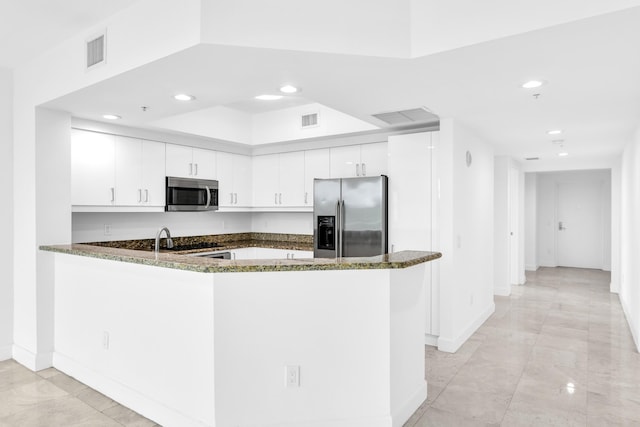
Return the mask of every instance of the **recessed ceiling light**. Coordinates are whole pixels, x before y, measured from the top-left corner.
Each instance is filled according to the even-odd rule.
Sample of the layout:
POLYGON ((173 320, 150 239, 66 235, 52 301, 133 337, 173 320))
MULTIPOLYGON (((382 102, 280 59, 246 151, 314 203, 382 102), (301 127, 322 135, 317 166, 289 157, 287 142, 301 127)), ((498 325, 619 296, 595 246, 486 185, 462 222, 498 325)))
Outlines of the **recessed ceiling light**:
POLYGON ((181 101, 190 101, 195 100, 195 96, 190 95, 186 94, 178 94, 174 96, 174 99, 181 101))
POLYGON ((567 152, 561 152, 557 154, 559 155, 557 156, 564 157, 569 155, 569 153, 567 152))
POLYGON ((536 80, 532 80, 522 84, 522 88, 529 89, 537 88, 541 86, 546 82, 542 81, 536 80))
POLYGON ((255 99, 262 100, 270 101, 274 100, 278 100, 282 98, 284 96, 280 95, 274 95, 264 94, 262 95, 256 96, 255 99))
POLYGON ((547 134, 552 135, 557 135, 562 134, 562 130, 558 129, 554 130, 551 130, 547 131, 547 134))
POLYGON ((285 85, 280 88, 281 93, 282 92, 285 93, 290 94, 298 92, 298 88, 295 87, 291 85, 285 85))
POLYGON ((103 117, 105 119, 112 120, 116 120, 121 119, 121 116, 110 114, 104 114, 103 117))

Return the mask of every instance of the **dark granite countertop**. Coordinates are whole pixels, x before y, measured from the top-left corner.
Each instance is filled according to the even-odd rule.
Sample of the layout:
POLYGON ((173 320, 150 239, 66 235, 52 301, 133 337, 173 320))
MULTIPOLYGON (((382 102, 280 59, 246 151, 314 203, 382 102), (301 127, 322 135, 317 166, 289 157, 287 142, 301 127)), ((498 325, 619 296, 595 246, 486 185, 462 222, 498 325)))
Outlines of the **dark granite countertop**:
MULTIPOLYGON (((334 259, 320 258, 225 260, 188 256, 189 253, 211 252, 212 249, 201 249, 176 252, 163 250, 157 254, 149 249, 144 248, 146 241, 121 241, 119 242, 101 242, 90 244, 81 244, 41 246, 41 250, 60 253, 169 268, 208 273, 239 272, 296 271, 365 269, 392 269, 408 267, 440 258, 441 254, 437 252, 413 251, 405 251, 371 257, 338 258, 334 259)), ((221 245, 212 250, 222 251, 248 247, 260 247, 290 250, 312 250, 312 245, 307 236, 300 238, 301 235, 280 235, 290 237, 279 240, 270 240, 252 236, 238 240, 227 238, 210 239, 221 245)), ((211 236, 198 236, 202 240, 211 236)), ((239 235, 221 235, 237 237, 239 235)), ((245 233, 251 235, 257 233, 245 233)))

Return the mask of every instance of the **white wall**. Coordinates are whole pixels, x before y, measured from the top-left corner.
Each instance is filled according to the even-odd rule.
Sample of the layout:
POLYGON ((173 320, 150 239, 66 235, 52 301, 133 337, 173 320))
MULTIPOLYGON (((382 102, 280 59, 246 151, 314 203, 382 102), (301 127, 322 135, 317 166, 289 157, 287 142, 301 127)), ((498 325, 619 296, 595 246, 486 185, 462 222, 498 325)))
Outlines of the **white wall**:
POLYGON ((536 2, 533 8, 529 2, 522 0, 493 0, 490 4, 471 0, 411 0, 411 24, 412 56, 420 56, 457 48, 512 35, 535 30, 626 8, 640 5, 638 0, 616 0, 604 2, 597 0, 565 0, 561 2, 550 0, 541 0, 536 2))
POLYGON ((251 213, 195 212, 160 212, 156 213, 73 213, 73 220, 72 239, 74 243, 104 241, 154 238, 160 227, 167 226, 171 233, 172 237, 202 235, 247 232, 251 231, 251 213), (104 235, 105 225, 111 225, 111 235, 104 235))
POLYGON ((305 105, 257 114, 252 117, 252 141, 253 145, 277 142, 344 134, 379 129, 375 126, 345 114, 341 112, 317 103, 305 105), (306 128, 301 128, 301 114, 318 113, 318 126, 306 128))
POLYGON ((436 149, 437 178, 440 182, 440 197, 437 201, 438 206, 437 219, 440 230, 437 250, 444 254, 440 262, 440 305, 441 321, 438 348, 444 351, 456 351, 490 315, 496 309, 493 302, 494 282, 494 260, 493 256, 494 234, 493 226, 494 216, 494 157, 493 148, 461 125, 450 119, 442 119, 441 123, 440 140, 436 149), (466 167, 465 156, 467 151, 471 152, 474 161, 470 167, 466 167))
POLYGON ((565 182, 591 182, 595 185, 602 185, 602 209, 606 214, 603 219, 603 248, 602 265, 604 270, 611 270, 611 213, 612 209, 611 196, 611 170, 592 170, 590 171, 580 171, 546 172, 537 174, 537 258, 539 266, 553 267, 557 266, 556 242, 557 210, 558 184, 565 182))
POLYGON ((533 173, 525 173, 525 205, 524 209, 525 213, 525 270, 534 271, 538 269, 537 246, 537 174, 533 173))
MULTIPOLYGON (((46 161, 66 163, 62 156, 68 151, 69 140, 59 146, 56 140, 57 151, 47 145, 50 139, 46 132, 38 132, 37 106, 47 101, 198 43, 200 39, 200 1, 189 0, 178 3, 167 0, 140 0, 128 8, 111 16, 105 21, 70 39, 14 71, 13 149, 14 235, 21 237, 13 240, 13 254, 14 288, 14 335, 13 358, 35 371, 51 365, 48 339, 43 339, 40 332, 50 330, 48 308, 53 305, 47 283, 37 281, 52 274, 52 262, 46 255, 38 254, 37 245, 57 242, 71 241, 71 215, 68 203, 70 190, 69 179, 69 167, 57 175, 49 173, 55 168, 46 165, 46 161), (91 72, 86 72, 83 64, 84 52, 82 48, 86 37, 106 27, 108 31, 108 56, 107 63, 91 72), (50 192, 37 188, 43 181, 50 192), (60 201, 53 204, 46 204, 50 200, 60 201), (40 307, 47 308, 41 314, 40 307)), ((45 118, 52 129, 66 128, 67 136, 70 123, 69 118, 59 117, 58 124, 51 114, 45 118)))
POLYGON ((216 106, 183 114, 172 116, 152 122, 150 125, 182 132, 246 144, 251 144, 252 131, 251 133, 252 124, 251 115, 234 109, 222 106, 216 106))
POLYGON ((304 234, 313 235, 313 214, 310 212, 288 212, 279 213, 261 212, 252 213, 251 224, 251 232, 274 233, 304 234))
POLYGON ((11 71, 0 68, 0 182, 5 183, 5 206, 0 211, 0 223, 4 225, 4 244, 0 246, 0 270, 3 274, 0 278, 0 361, 11 358, 12 353, 11 346, 13 342, 13 276, 12 272, 13 262, 13 223, 12 152, 13 126, 12 122, 13 112, 13 77, 11 71))
POLYGON ((410 50, 410 31, 409 0, 378 0, 373 2, 365 0, 352 0, 347 2, 340 0, 328 0, 312 3, 301 3, 297 0, 274 0, 266 2, 250 0, 236 0, 231 2, 204 0, 202 6, 203 41, 225 45, 246 46, 305 51, 329 52, 377 56, 408 57, 410 50))
POLYGON ((640 265, 638 261, 640 257, 640 214, 640 128, 636 133, 634 140, 625 147, 622 159, 621 180, 621 226, 620 230, 621 264, 620 287, 619 296, 638 350, 640 351, 640 265))

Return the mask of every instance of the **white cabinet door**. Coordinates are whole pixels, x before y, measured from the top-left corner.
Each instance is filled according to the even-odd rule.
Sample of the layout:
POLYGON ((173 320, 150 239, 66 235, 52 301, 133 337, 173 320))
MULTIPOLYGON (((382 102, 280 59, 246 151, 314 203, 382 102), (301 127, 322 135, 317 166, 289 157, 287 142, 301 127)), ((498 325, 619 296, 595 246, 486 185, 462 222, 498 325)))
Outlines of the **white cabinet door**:
POLYGON ((253 206, 260 207, 273 207, 279 205, 279 188, 278 184, 279 178, 279 154, 267 155, 255 156, 253 159, 253 206))
POLYGON ((141 185, 142 175, 142 143, 139 139, 117 136, 115 138, 115 200, 115 205, 120 206, 136 206, 141 204, 143 199, 143 190, 141 185))
POLYGON ((141 166, 142 170, 141 182, 142 194, 142 204, 146 206, 156 206, 161 207, 165 206, 166 193, 165 188, 165 143, 150 141, 142 141, 142 162, 141 166))
POLYGON ((233 183, 234 175, 233 154, 221 152, 218 152, 216 158, 217 164, 216 168, 217 172, 219 200, 219 207, 225 207, 232 206, 234 201, 233 194, 233 183))
POLYGON ((255 252, 256 248, 250 247, 246 248, 243 248, 235 249, 231 251, 232 255, 232 259, 239 260, 252 259, 256 259, 255 252))
POLYGON ((330 148, 330 174, 331 178, 355 177, 359 174, 360 152, 360 145, 355 145, 353 146, 347 146, 330 148))
POLYGON ((224 207, 247 207, 251 206, 252 200, 252 169, 251 171, 252 160, 249 156, 220 152, 216 152, 216 170, 219 189, 219 206, 224 207))
POLYGON ((251 206, 252 198, 252 158, 249 156, 234 154, 233 157, 233 186, 234 206, 243 207, 247 207, 251 206))
POLYGON ((167 176, 189 178, 193 177, 193 155, 192 148, 189 147, 171 144, 166 144, 166 172, 167 176))
POLYGON ((316 150, 309 150, 304 152, 305 161, 304 182, 305 185, 304 206, 313 206, 313 198, 314 178, 331 178, 331 164, 330 149, 318 149, 316 150))
POLYGON ((295 207, 304 206, 305 181, 304 176, 305 175, 304 154, 303 150, 298 152, 282 153, 279 156, 279 178, 278 201, 278 206, 291 207, 295 207))
POLYGON ((192 154, 193 170, 193 177, 195 178, 212 180, 216 179, 216 152, 211 150, 193 148, 192 154))
POLYGON ((84 206, 109 206, 115 203, 115 136, 101 133, 72 129, 71 134, 71 205, 84 206))
POLYGON ((378 143, 364 144, 360 146, 361 151, 360 160, 360 176, 378 176, 387 174, 388 166, 387 143, 385 142, 378 143))
MULTIPOLYGON (((389 136, 388 148, 389 204, 389 251, 414 250, 434 250, 434 221, 432 196, 434 188, 432 157, 434 132, 389 136)), ((427 263, 424 278, 427 313, 425 321, 425 333, 429 335, 439 335, 439 296, 438 275, 435 263, 427 263)))

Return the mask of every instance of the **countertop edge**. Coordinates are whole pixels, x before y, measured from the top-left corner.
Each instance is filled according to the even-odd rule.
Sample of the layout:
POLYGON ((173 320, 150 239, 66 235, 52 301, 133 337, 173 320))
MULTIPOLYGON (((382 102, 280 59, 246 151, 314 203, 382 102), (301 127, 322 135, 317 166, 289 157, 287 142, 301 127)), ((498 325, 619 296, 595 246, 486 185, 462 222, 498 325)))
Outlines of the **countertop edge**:
POLYGON ((94 246, 78 244, 71 245, 43 245, 38 248, 44 251, 145 265, 207 273, 260 272, 343 270, 392 269, 406 268, 440 258, 442 254, 438 252, 414 251, 405 251, 373 257, 328 259, 322 258, 317 258, 285 260, 280 259, 244 260, 240 261, 232 260, 221 260, 191 257, 184 255, 163 253, 155 254, 151 252, 112 248, 102 248, 94 246))

